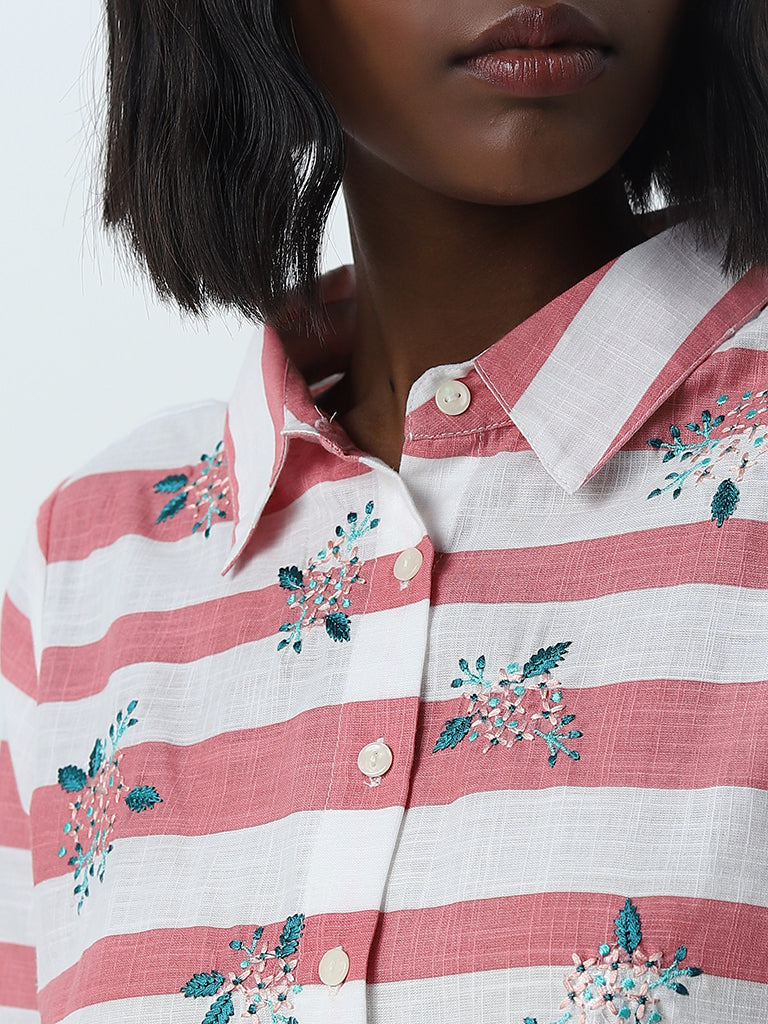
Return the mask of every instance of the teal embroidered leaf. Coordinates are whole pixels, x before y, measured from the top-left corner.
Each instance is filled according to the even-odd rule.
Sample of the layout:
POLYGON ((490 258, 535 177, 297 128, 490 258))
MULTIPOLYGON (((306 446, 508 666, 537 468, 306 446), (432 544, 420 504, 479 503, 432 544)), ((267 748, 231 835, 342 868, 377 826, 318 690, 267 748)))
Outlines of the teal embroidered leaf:
POLYGON ((225 993, 218 998, 211 1006, 203 1019, 203 1024, 225 1024, 234 1014, 234 1007, 230 993, 225 993))
POLYGON ((126 796, 126 803, 130 810, 137 812, 152 808, 156 804, 163 801, 154 786, 140 785, 133 788, 126 796))
POLYGON ((68 765, 58 769, 58 779, 61 789, 67 792, 78 792, 84 788, 87 781, 87 777, 85 771, 73 765, 68 765))
POLYGON ((302 571, 296 565, 289 567, 284 567, 279 569, 279 582, 281 587, 287 589, 301 589, 304 585, 304 580, 302 571))
POLYGON ((711 520, 717 520, 717 526, 721 527, 724 521, 729 518, 734 512, 740 496, 739 490, 730 479, 725 479, 719 485, 711 503, 711 520))
POLYGON ((283 928, 278 945, 275 950, 276 957, 286 957, 291 955, 296 952, 304 925, 304 914, 296 914, 290 916, 286 921, 283 928))
POLYGON ((92 779, 103 763, 104 757, 104 743, 99 737, 95 742, 89 760, 89 768, 88 773, 92 779))
POLYGON ((531 678, 549 671, 556 666, 564 657, 572 641, 558 643, 549 647, 539 649, 523 667, 523 678, 531 678))
POLYGON ((186 997, 193 997, 210 996, 215 995, 224 982, 224 976, 215 970, 211 970, 211 972, 196 973, 180 990, 186 997))
POLYGON ((174 493, 178 491, 188 483, 188 477, 184 474, 171 474, 155 484, 153 489, 157 493, 174 493))
POLYGON ((614 922, 617 941, 620 947, 630 954, 640 945, 642 938, 640 915, 635 905, 627 898, 624 907, 614 922))
POLYGON ((172 518, 185 507, 187 499, 187 491, 173 497, 162 509, 156 520, 156 525, 172 518))
POLYGON ((325 620, 325 626, 327 634, 335 641, 349 641, 350 637, 350 621, 347 615, 341 612, 333 612, 328 614, 325 620))
POLYGON ((467 715, 446 721, 445 726, 433 749, 433 753, 438 751, 456 747, 459 742, 466 736, 472 723, 473 715, 467 715))

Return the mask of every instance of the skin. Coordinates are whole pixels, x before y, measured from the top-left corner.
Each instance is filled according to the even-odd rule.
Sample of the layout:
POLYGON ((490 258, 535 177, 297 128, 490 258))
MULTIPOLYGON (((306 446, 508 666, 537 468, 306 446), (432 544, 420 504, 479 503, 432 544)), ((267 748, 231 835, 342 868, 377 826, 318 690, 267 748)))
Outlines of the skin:
POLYGON ((602 75, 574 93, 546 98, 521 98, 473 78, 452 62, 486 27, 516 5, 491 0, 285 0, 301 58, 336 110, 345 133, 347 159, 343 182, 357 285, 352 346, 345 378, 318 399, 318 408, 335 416, 358 446, 398 469, 403 445, 405 410, 410 387, 428 367, 473 358, 575 283, 647 238, 629 207, 615 165, 644 123, 657 98, 678 34, 685 0, 573 0, 575 5, 605 32, 614 50, 602 75))

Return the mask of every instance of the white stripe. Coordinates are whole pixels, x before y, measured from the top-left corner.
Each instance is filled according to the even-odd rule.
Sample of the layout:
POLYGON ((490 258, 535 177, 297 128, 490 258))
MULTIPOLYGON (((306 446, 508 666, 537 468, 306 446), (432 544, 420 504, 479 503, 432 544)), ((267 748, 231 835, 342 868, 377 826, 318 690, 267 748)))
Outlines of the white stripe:
POLYGON ((401 615, 396 611, 364 614, 353 619, 353 643, 332 644, 321 627, 317 636, 309 635, 299 656, 290 649, 277 652, 279 634, 186 664, 138 663, 116 670, 103 691, 76 701, 46 702, 37 708, 39 749, 36 765, 36 786, 55 784, 59 766, 85 763, 97 737, 104 737, 118 710, 124 710, 132 699, 139 702, 134 714, 141 726, 127 731, 121 744, 122 750, 148 741, 190 745, 233 730, 258 728, 290 720, 301 713, 330 706, 339 707, 346 701, 363 702, 419 696, 429 608, 425 599, 401 615), (371 660, 370 651, 387 651, 387 658, 371 660), (393 622, 397 621, 398 644, 392 645, 393 622))
POLYGON ((252 339, 237 379, 228 410, 229 425, 234 451, 230 472, 236 475, 239 515, 232 546, 232 555, 241 550, 253 526, 253 517, 263 506, 276 454, 275 429, 269 409, 262 370, 262 357, 264 345, 264 330, 260 328, 252 339))
MULTIPOLYGON (((526 1017, 536 1018, 541 1024, 559 1020, 568 1009, 558 1009, 567 993, 562 980, 572 971, 573 964, 561 967, 536 967, 486 971, 370 985, 368 989, 369 1020, 379 1024, 404 1024, 403 1007, 429 1007, 429 1021, 435 1024, 521 1024, 526 1017)), ((663 1020, 683 1024, 763 1024, 768 985, 706 975, 688 981, 689 996, 682 997, 665 988, 660 995, 663 1020)), ((597 1011, 591 1018, 596 1024, 620 1019, 607 1013, 602 1018, 597 1011)), ((575 1009, 570 1024, 577 1024, 579 1011, 575 1009)))
POLYGON ((197 463, 202 453, 210 451, 221 440, 226 409, 226 402, 207 400, 167 408, 141 424, 128 434, 103 450, 69 477, 66 482, 67 488, 75 481, 95 474, 154 469, 165 470, 197 463))
POLYGON ((627 251, 607 271, 564 332, 552 352, 511 412, 512 419, 537 453, 552 476, 571 494, 578 488, 674 353, 710 310, 733 286, 733 282, 722 275, 714 248, 695 251, 689 240, 691 228, 683 222, 627 251), (600 391, 595 390, 595 381, 600 381, 600 391))
POLYGON ((613 892, 637 897, 673 893, 678 897, 721 900, 768 906, 768 792, 728 787, 673 792, 638 788, 582 788, 561 786, 537 791, 500 791, 470 794, 443 806, 412 807, 406 811, 382 909, 388 911, 440 906, 456 902, 543 892, 613 892))
MULTIPOLYGON (((122 616, 144 612, 167 611, 279 584, 279 567, 297 565, 301 569, 336 537, 337 524, 348 530, 347 513, 356 511, 362 525, 367 500, 374 500, 372 519, 379 518, 379 524, 355 542, 362 565, 418 544, 424 537, 423 525, 414 517, 380 515, 380 507, 396 507, 395 500, 387 501, 392 481, 388 478, 369 475, 362 485, 359 478, 330 482, 305 493, 286 510, 266 517, 260 522, 259 557, 249 560, 222 579, 219 571, 232 537, 227 530, 212 531, 207 540, 198 533, 173 542, 157 541, 131 534, 123 535, 110 546, 94 550, 85 559, 52 563, 48 568, 46 646, 76 646, 93 642, 104 636, 112 622, 122 616), (112 587, 106 581, 118 579, 121 585, 112 587)), ((278 600, 285 603, 286 590, 278 600)))
POLYGON ((555 673, 565 690, 614 685, 646 679, 700 680, 724 685, 765 680, 768 661, 768 633, 765 628, 767 593, 734 587, 689 585, 613 595, 577 602, 530 604, 452 604, 429 608, 424 600, 407 608, 353 616, 351 644, 331 644, 321 628, 307 635, 301 655, 277 650, 279 634, 186 664, 141 662, 114 671, 104 691, 76 701, 50 702, 38 706, 36 732, 17 725, 36 709, 31 700, 8 685, 8 699, 13 699, 12 752, 23 775, 22 796, 27 807, 33 785, 54 785, 61 765, 85 763, 96 737, 104 736, 117 711, 136 698, 140 727, 127 732, 121 747, 156 741, 189 745, 232 730, 257 728, 288 720, 310 709, 341 705, 345 700, 370 701, 418 696, 427 701, 445 701, 457 695, 450 682, 460 674, 458 661, 486 656, 485 678, 499 680, 500 670, 515 662, 521 666, 540 648, 571 640, 571 646, 555 673), (38 736, 39 750, 35 771, 27 752, 31 736, 38 736), (370 651, 387 651, 386 658, 370 658, 370 651), (345 683, 355 687, 345 694, 345 683))
POLYGON ((29 946, 35 946, 35 936, 31 919, 31 901, 33 884, 32 859, 30 850, 0 846, 0 861, 2 865, 3 886, 0 890, 0 942, 29 946))
MULTIPOLYGON (((768 347, 768 306, 765 306, 756 316, 737 331, 733 336, 729 338, 716 350, 717 355, 734 349, 745 349, 745 354, 751 351, 765 351, 768 347)), ((751 390, 761 390, 768 386, 768 381, 756 381, 751 390)))
MULTIPOLYGON (((293 1015, 303 1024, 327 1024, 346 1019, 352 1024, 364 1024, 365 1018, 360 1011, 364 999, 367 1003, 368 1020, 377 1024, 402 1024, 408 1008, 429 1007, 429 1020, 435 1024, 496 1024, 500 1021, 518 1022, 534 1014, 542 1022, 558 1020, 566 1011, 557 1009, 566 992, 563 982, 573 964, 486 970, 367 985, 362 981, 346 982, 335 994, 318 984, 306 984, 293 998, 293 1015)), ((704 974, 688 982, 689 995, 684 998, 666 989, 661 993, 663 1018, 684 1024, 763 1024, 768 985, 704 974)), ((109 990, 105 984, 105 1000, 76 1011, 64 1018, 61 1024, 144 1024, 161 1021, 176 1024, 199 1024, 213 999, 187 998, 179 993, 108 1000, 109 990)), ((9 1011, 23 1016, 6 1018, 10 1024, 36 1024, 38 1018, 29 1011, 9 1011)), ((574 1014, 572 1024, 579 1018, 574 1014)))
MULTIPOLYGON (((329 1024, 349 1019, 352 1024, 366 1024, 364 1015, 346 1017, 346 1007, 356 1008, 367 997, 368 1021, 372 1024, 399 1024, 418 1019, 420 1008, 427 1008, 431 1024, 520 1024, 526 1016, 535 1016, 542 1023, 558 1020, 565 1011, 557 1009, 566 992, 562 981, 573 965, 488 970, 367 985, 360 981, 346 982, 333 997, 322 985, 306 985, 294 998, 293 1014, 301 1024, 329 1024)), ((663 1018, 680 1024, 764 1024, 768 985, 703 974, 688 983, 689 996, 682 997, 666 989, 662 995, 663 1018)), ((199 1024, 212 1000, 187 998, 178 994, 140 997, 103 1002, 77 1011, 64 1018, 61 1024, 146 1024, 150 1023, 199 1024)), ((34 1024, 34 1018, 24 1018, 17 1024, 34 1024)), ((574 1014, 572 1024, 579 1018, 574 1014)))
POLYGON ((514 662, 521 666, 540 648, 571 640, 571 647, 556 673, 565 689, 592 687, 645 679, 692 679, 724 684, 765 680, 768 663, 768 632, 765 627, 768 593, 741 588, 699 584, 628 592, 580 601, 527 604, 458 604, 433 607, 430 637, 441 636, 444 642, 430 644, 423 694, 424 700, 444 700, 458 692, 449 685, 459 674, 458 659, 463 657, 473 664, 482 653, 487 657, 486 679, 500 679, 499 670, 514 662))
MULTIPOLYGON (((719 479, 696 484, 691 479, 675 501, 670 492, 649 500, 648 496, 654 489, 667 486, 665 478, 675 464, 663 464, 660 452, 648 450, 619 452, 574 495, 569 495, 545 472, 534 452, 501 453, 483 458, 459 457, 440 459, 438 471, 432 460, 404 456, 399 471, 422 515, 427 532, 437 550, 444 552, 500 550, 557 545, 702 522, 717 530, 711 519, 711 503, 719 479)), ((735 517, 768 522, 768 458, 747 470, 735 517)), ((726 477, 729 464, 722 462, 726 477)))
MULTIPOLYGON (((42 646, 42 614, 47 575, 45 558, 38 541, 37 525, 34 521, 27 531, 22 549, 7 587, 7 595, 18 611, 27 618, 30 624, 33 649, 31 653, 37 670, 39 669, 42 646)), ((8 638, 3 638, 3 644, 9 643, 8 638)))
MULTIPOLYGON (((132 934, 160 928, 227 927, 250 920, 257 925, 285 920, 292 913, 318 914, 378 909, 402 811, 399 806, 361 812, 331 810, 299 812, 267 825, 204 836, 157 836, 115 839, 113 851, 108 855, 104 882, 91 881, 91 890, 78 918, 71 873, 41 882, 35 889, 41 987, 74 963, 90 945, 109 935, 132 934), (335 865, 344 864, 345 856, 367 866, 354 877, 345 869, 334 879, 335 865)), ((255 778, 254 787, 272 784, 255 778)))
MULTIPOLYGON (((648 500, 650 490, 663 485, 666 472, 657 453, 625 453, 617 456, 573 497, 566 496, 541 469, 531 452, 514 455, 504 453, 494 458, 495 477, 476 459, 451 459, 436 476, 422 460, 411 460, 401 471, 425 519, 386 516, 386 509, 397 504, 384 493, 391 483, 386 476, 366 478, 368 493, 374 501, 374 517, 382 510, 379 525, 358 541, 359 555, 365 565, 419 543, 427 532, 437 551, 496 551, 564 543, 702 521, 716 539, 717 525, 711 521, 710 507, 716 483, 689 484, 676 501, 670 493, 648 500), (527 497, 508 513, 508 495, 515 492, 522 474, 531 484, 527 497), (457 528, 455 513, 457 502, 464 509, 457 528), (620 483, 630 480, 638 481, 630 487, 620 483)), ((55 562, 48 569, 46 645, 78 646, 99 640, 118 617, 149 611, 168 611, 276 585, 280 566, 297 565, 301 567, 333 538, 344 508, 363 514, 359 480, 326 483, 305 493, 285 511, 263 517, 258 555, 222 579, 217 571, 231 539, 227 531, 213 531, 208 540, 194 534, 170 544, 126 534, 109 547, 98 549, 81 561, 55 562), (105 586, 105 579, 119 578, 120 587, 105 586), (321 509, 310 514, 320 500, 321 509)), ((747 471, 735 517, 768 521, 768 458, 747 471)))
POLYGON ((38 1011, 15 1008, 4 1008, 0 1003, 0 1018, 4 1024, 40 1024, 41 1017, 38 1011))
MULTIPOLYGON (((166 995, 138 997, 108 1001, 110 987, 105 983, 105 1001, 78 1010, 62 1019, 62 1024, 155 1024, 200 1024, 213 1001, 210 997, 188 998, 178 993, 166 995)), ((286 1016, 292 1015, 302 1024, 365 1024, 366 985, 364 981, 353 980, 345 983, 334 991, 321 984, 303 984, 302 991, 292 996, 293 1008, 286 1016)), ((236 993, 234 998, 235 1010, 233 1021, 248 1020, 256 1024, 268 1024, 269 1017, 256 1017, 246 1013, 246 1003, 242 994, 236 993)), ((223 960, 229 951, 225 946, 223 960)))
POLYGON ((41 986, 77 961, 83 950, 104 937, 164 928, 227 927, 247 920, 257 924, 279 921, 298 911, 310 915, 378 909, 384 889, 383 911, 415 909, 464 901, 552 891, 614 892, 642 896, 673 892, 678 896, 768 905, 768 793, 727 787, 693 791, 558 787, 540 791, 476 793, 459 799, 447 806, 409 808, 399 835, 397 857, 389 864, 402 809, 300 812, 265 826, 199 837, 168 836, 116 839, 103 883, 95 883, 78 920, 70 874, 48 880, 36 886, 41 986), (356 871, 345 859, 352 858, 366 869, 356 871))
POLYGON ((32 792, 36 784, 35 775, 38 770, 35 759, 36 753, 37 729, 36 716, 38 708, 34 700, 0 676, 0 736, 8 742, 11 760, 20 803, 25 813, 29 814, 32 792))

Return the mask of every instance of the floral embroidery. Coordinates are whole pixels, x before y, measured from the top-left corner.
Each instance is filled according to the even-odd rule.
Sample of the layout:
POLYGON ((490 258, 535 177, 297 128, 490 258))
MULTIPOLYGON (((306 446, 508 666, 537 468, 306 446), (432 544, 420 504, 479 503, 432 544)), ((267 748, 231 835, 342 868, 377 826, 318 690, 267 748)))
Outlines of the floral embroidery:
POLYGON ((667 484, 651 491, 647 498, 657 497, 671 489, 673 499, 678 498, 688 477, 692 476, 697 484, 704 480, 716 480, 715 466, 726 456, 733 458, 726 471, 730 475, 720 480, 711 502, 711 520, 716 521, 718 529, 734 513, 740 497, 739 488, 735 485, 741 482, 745 473, 768 449, 768 388, 757 392, 747 391, 728 408, 729 396, 721 393, 716 404, 725 410, 713 418, 710 410, 703 410, 700 422, 687 423, 685 429, 694 434, 694 439, 683 442, 679 426, 670 425, 671 443, 659 438, 651 438, 646 442, 653 448, 665 451, 662 464, 677 458, 688 465, 679 472, 672 472, 665 477, 667 484))
POLYGON ((193 482, 183 473, 169 475, 153 485, 155 493, 173 494, 158 515, 157 524, 171 519, 186 507, 192 512, 196 520, 192 528, 192 533, 203 527, 205 538, 209 537, 214 517, 226 518, 226 508, 229 504, 229 478, 227 474, 227 463, 221 440, 211 455, 202 454, 193 482))
POLYGON ((301 653, 302 634, 322 622, 331 640, 342 642, 350 640, 350 620, 345 611, 351 604, 349 595, 353 586, 367 582, 359 573, 363 563, 359 559, 356 541, 379 525, 379 518, 371 519, 374 503, 370 500, 365 507, 365 517, 359 522, 357 512, 347 514, 347 529, 338 524, 335 530, 336 539, 329 540, 325 549, 320 550, 314 558, 310 558, 306 569, 302 571, 295 565, 279 569, 279 582, 281 587, 290 591, 286 603, 300 612, 298 621, 282 623, 278 631, 291 633, 279 642, 277 649, 281 650, 291 644, 295 653, 301 653))
MULTIPOLYGON (((123 791, 130 788, 123 778, 121 766, 124 751, 119 749, 119 744, 127 729, 136 725, 139 719, 131 716, 139 701, 131 700, 125 712, 118 711, 115 721, 109 728, 108 739, 97 738, 89 758, 87 771, 74 765, 68 765, 58 770, 58 782, 64 792, 82 794, 69 804, 71 816, 62 829, 69 839, 74 839, 74 852, 66 863, 74 868, 74 895, 79 896, 77 907, 78 914, 90 892, 90 879, 96 877, 103 882, 107 857, 114 845, 108 841, 114 827, 117 806, 123 791)), ((124 799, 129 810, 138 813, 151 808, 162 801, 155 787, 147 785, 137 785, 130 789, 124 799)), ((63 858, 68 852, 66 846, 61 846, 58 855, 63 858)))
POLYGON ((538 650, 520 670, 516 663, 500 670, 501 680, 495 684, 483 677, 487 659, 483 655, 476 660, 474 674, 465 659, 460 659, 459 666, 463 676, 452 680, 452 687, 470 686, 472 691, 461 694, 468 702, 467 713, 446 722, 432 752, 455 748, 466 736, 471 742, 483 736, 485 753, 496 745, 511 746, 520 741, 539 738, 545 742, 550 752, 548 763, 553 767, 560 753, 579 761, 580 754, 566 745, 565 741, 581 737, 580 730, 566 728, 575 718, 575 714, 565 714, 565 705, 560 684, 550 673, 564 657, 571 640, 538 650), (537 693, 536 710, 531 709, 529 701, 532 692, 537 693))
POLYGON ((240 993, 245 1009, 240 1016, 255 1015, 260 1024, 299 1024, 294 1017, 285 1014, 294 1007, 290 997, 302 991, 302 986, 295 983, 294 972, 299 958, 290 959, 298 950, 301 934, 304 927, 304 914, 294 914, 286 920, 277 947, 270 951, 266 942, 256 951, 263 932, 263 926, 254 929, 251 945, 238 939, 229 942, 230 948, 241 952, 243 957, 236 972, 228 972, 228 981, 218 970, 196 974, 179 990, 187 997, 217 997, 203 1018, 203 1024, 225 1024, 235 1014, 234 993, 240 993))
MULTIPOLYGON (((670 964, 665 967, 663 954, 659 951, 648 957, 639 944, 642 940, 641 921, 637 907, 627 898, 624 907, 614 921, 616 941, 613 945, 601 944, 597 955, 584 960, 577 954, 573 954, 575 969, 563 980, 567 995, 559 1007, 578 1007, 581 1011, 576 1024, 586 1024, 587 1020, 604 1020, 603 1007, 620 1020, 657 1024, 663 1020, 661 998, 667 990, 686 997, 689 989, 677 979, 684 977, 696 977, 704 973, 700 967, 680 967, 687 956, 686 946, 678 947, 670 964)), ((568 1011, 556 1024, 563 1024, 574 1016, 568 1011)), ((537 1024, 535 1018, 525 1017, 525 1024, 537 1024)))

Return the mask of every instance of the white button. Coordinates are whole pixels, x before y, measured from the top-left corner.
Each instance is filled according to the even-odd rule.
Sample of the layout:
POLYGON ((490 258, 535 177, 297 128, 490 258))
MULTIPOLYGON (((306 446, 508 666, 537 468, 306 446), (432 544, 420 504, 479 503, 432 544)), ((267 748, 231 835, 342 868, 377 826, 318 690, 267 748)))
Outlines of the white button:
POLYGON ((393 761, 393 755, 391 749, 381 740, 366 745, 358 754, 358 766, 363 774, 371 778, 377 778, 385 774, 391 766, 393 761))
POLYGON ((418 573, 423 561, 423 557, 422 553, 419 549, 411 547, 403 550, 397 558, 393 567, 393 573, 396 579, 403 582, 410 581, 418 573))
POLYGON ((463 382, 455 380, 442 382, 435 395, 436 404, 441 411, 449 415, 458 415, 464 412, 470 406, 471 394, 468 388, 463 382))
POLYGON ((326 952, 321 959, 318 968, 319 977, 324 984, 330 987, 334 987, 341 984, 348 975, 350 964, 349 958, 343 947, 339 946, 326 952))

